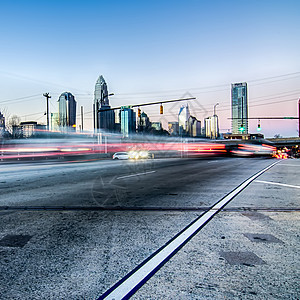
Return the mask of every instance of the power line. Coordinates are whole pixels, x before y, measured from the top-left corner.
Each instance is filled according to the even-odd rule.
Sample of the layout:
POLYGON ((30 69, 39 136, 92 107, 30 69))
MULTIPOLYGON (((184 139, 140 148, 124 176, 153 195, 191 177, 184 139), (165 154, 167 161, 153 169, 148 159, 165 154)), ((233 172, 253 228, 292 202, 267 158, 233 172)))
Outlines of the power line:
POLYGON ((18 98, 10 99, 8 99, 0 101, 0 103, 13 102, 22 100, 32 98, 39 96, 41 96, 41 94, 34 94, 36 95, 32 95, 18 98))
POLYGON ((289 73, 281 75, 274 76, 270 77, 262 78, 260 79, 248 80, 248 82, 263 81, 264 80, 273 79, 277 78, 290 76, 293 75, 299 75, 295 77, 298 77, 300 74, 300 72, 295 72, 293 73, 289 73))
MULTIPOLYGON (((216 88, 222 87, 226 87, 230 86, 231 83, 227 83, 225 84, 215 85, 211 86, 197 87, 188 88, 173 90, 167 90, 147 92, 133 93, 118 93, 120 94, 114 93, 117 95, 121 95, 119 96, 126 95, 130 95, 135 94, 135 95, 163 93, 174 92, 181 92, 193 90, 202 90, 216 88)), ((287 80, 296 78, 300 76, 300 72, 293 72, 295 73, 291 73, 274 76, 270 77, 261 78, 259 79, 247 80, 244 82, 256 82, 263 81, 271 79, 275 79, 283 77, 289 77, 287 76, 298 75, 291 78, 284 79, 282 80, 287 80)), ((223 91, 228 89, 223 89, 221 90, 216 90, 219 91, 223 91)), ((277 80, 273 81, 267 83, 276 82, 277 82, 277 80)), ((214 91, 205 91, 208 92, 216 92, 214 91)), ((259 84, 254 84, 257 85, 259 84)))
MULTIPOLYGON (((197 93, 210 93, 215 92, 228 91, 228 88, 224 89, 213 90, 205 91, 199 91, 200 90, 204 90, 217 88, 222 87, 227 87, 231 85, 227 82, 226 84, 214 85, 210 86, 186 88, 173 90, 150 91, 146 92, 134 93, 122 93, 116 94, 116 96, 129 95, 133 97, 139 97, 138 95, 144 95, 158 94, 157 97, 159 97, 161 93, 169 93, 182 92, 192 90, 198 91, 197 93)), ((294 75, 298 75, 291 78, 289 78, 271 81, 267 82, 268 83, 276 82, 282 80, 288 80, 299 77, 300 76, 300 72, 295 72, 293 73, 283 74, 281 75, 269 77, 262 78, 258 79, 248 80, 245 82, 258 82, 267 80, 272 79, 276 79, 284 77, 288 77, 294 75)), ((3 103, 15 101, 27 99, 39 96, 41 96, 40 94, 37 94, 33 95, 10 99, 8 99, 0 101, 0 103, 3 103)), ((81 95, 88 96, 92 95, 91 93, 87 92, 88 93, 82 93, 76 95, 81 95)), ((258 83, 260 84, 256 84, 254 85, 267 84, 265 83, 258 83)), ((53 93, 51 94, 55 94, 59 95, 57 93, 53 93)), ((85 98, 88 99, 90 98, 85 98)))
POLYGON ((44 115, 44 112, 38 112, 40 113, 35 113, 18 116, 20 117, 23 118, 21 117, 25 117, 32 116, 42 114, 44 115))

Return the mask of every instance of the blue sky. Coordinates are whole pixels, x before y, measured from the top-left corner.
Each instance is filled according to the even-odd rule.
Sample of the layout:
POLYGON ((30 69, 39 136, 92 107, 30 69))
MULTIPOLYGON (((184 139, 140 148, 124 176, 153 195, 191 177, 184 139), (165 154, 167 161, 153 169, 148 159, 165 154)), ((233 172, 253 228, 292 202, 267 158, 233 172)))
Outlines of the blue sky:
MULTIPOLYGON (((64 91, 73 92, 79 105, 84 105, 86 124, 90 124, 94 85, 99 75, 103 75, 115 96, 111 98, 111 104, 115 106, 182 97, 187 92, 198 98, 191 111, 201 120, 211 112, 214 104, 219 102, 220 127, 226 131, 230 126, 230 83, 248 81, 250 116, 282 115, 297 116, 297 100, 300 96, 300 73, 281 77, 275 80, 262 80, 257 82, 253 80, 300 72, 299 50, 300 46, 299 1, 116 1, 13 1, 1 0, 0 5, 0 108, 9 115, 16 114, 27 120, 45 121, 42 113, 46 108, 41 96, 30 97, 24 101, 8 100, 50 92, 52 96, 50 110, 57 111, 57 97, 64 91), (202 89, 211 86, 219 86, 218 88, 202 89)), ((278 133, 285 135, 297 135, 297 121, 267 121, 262 127, 267 137, 278 133)), ((166 107, 163 121, 174 119, 180 104, 175 107, 166 107)), ((159 120, 158 107, 145 110, 154 121, 159 120)), ((250 127, 254 132, 256 125, 253 121, 250 127)))

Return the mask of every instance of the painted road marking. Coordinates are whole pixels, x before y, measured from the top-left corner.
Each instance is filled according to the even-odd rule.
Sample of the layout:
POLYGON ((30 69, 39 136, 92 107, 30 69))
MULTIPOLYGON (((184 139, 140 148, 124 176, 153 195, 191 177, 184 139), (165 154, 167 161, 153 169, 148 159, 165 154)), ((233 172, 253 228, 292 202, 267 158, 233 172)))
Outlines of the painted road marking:
POLYGON ((287 187, 296 188, 300 189, 300 186, 291 185, 287 184, 272 182, 264 181, 256 180, 256 182, 260 183, 264 183, 274 185, 284 186, 287 187))
POLYGON ((254 180, 269 169, 279 162, 275 162, 249 178, 217 203, 209 210, 201 216, 196 219, 168 242, 166 244, 138 266, 103 294, 98 300, 105 299, 117 300, 118 299, 128 299, 142 286, 168 261, 196 234, 212 219, 215 214, 219 212, 222 208, 254 180))
POLYGON ((293 164, 287 164, 281 163, 280 166, 286 166, 299 167, 299 165, 293 164))
POLYGON ((157 172, 155 171, 149 171, 147 172, 139 173, 128 175, 123 176, 119 177, 115 178, 117 179, 120 179, 132 177, 137 176, 145 175, 157 172))

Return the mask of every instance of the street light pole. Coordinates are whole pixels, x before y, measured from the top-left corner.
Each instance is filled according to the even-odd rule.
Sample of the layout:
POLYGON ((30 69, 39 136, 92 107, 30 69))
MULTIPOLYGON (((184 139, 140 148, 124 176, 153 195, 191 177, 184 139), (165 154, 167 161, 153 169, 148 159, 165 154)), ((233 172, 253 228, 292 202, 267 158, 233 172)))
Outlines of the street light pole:
POLYGON ((47 101, 47 109, 46 113, 47 119, 47 129, 49 132, 49 99, 52 97, 48 94, 50 93, 44 93, 43 96, 46 97, 47 101))
POLYGON ((216 106, 220 104, 218 103, 217 102, 214 106, 214 113, 213 117, 214 127, 214 138, 215 140, 218 136, 218 121, 216 113, 216 106))
POLYGON ((216 106, 220 104, 218 103, 217 102, 214 106, 214 117, 216 114, 216 106))
POLYGON ((300 98, 298 101, 298 132, 300 138, 300 98))

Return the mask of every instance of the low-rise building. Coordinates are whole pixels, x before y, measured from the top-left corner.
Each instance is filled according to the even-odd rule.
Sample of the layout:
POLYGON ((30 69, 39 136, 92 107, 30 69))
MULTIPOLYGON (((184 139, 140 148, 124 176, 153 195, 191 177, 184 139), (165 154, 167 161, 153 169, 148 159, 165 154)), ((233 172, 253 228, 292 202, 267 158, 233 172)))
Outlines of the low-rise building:
POLYGON ((152 122, 151 125, 151 127, 158 131, 161 131, 162 129, 162 123, 160 122, 152 122))
POLYGON ((37 122, 33 121, 29 121, 25 122, 21 122, 18 129, 15 129, 22 137, 27 138, 35 136, 38 133, 42 132, 46 130, 46 125, 38 124, 37 122))
POLYGON ((168 122, 168 131, 170 135, 177 136, 179 135, 179 122, 168 122))

